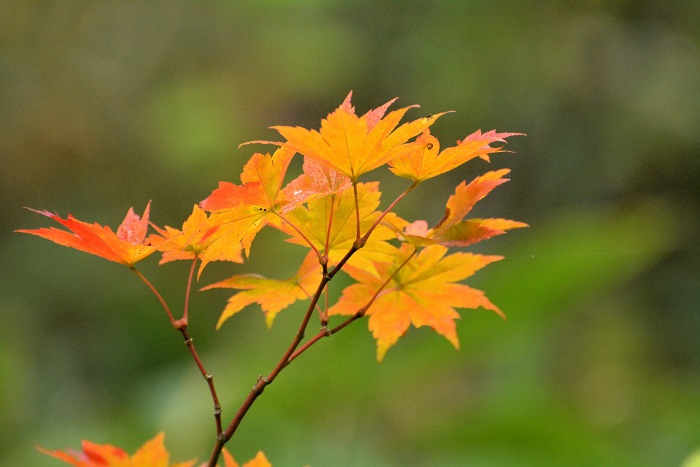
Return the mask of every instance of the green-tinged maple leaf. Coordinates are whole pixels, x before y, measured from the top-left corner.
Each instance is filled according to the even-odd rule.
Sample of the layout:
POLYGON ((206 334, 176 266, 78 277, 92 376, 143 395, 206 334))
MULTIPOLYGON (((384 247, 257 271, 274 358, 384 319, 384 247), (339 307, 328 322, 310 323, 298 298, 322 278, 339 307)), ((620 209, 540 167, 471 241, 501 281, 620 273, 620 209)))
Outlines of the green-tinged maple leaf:
POLYGON ((102 226, 96 223, 90 224, 79 220, 70 215, 65 219, 46 211, 31 210, 50 218, 67 228, 69 231, 54 228, 26 229, 16 231, 39 236, 59 244, 96 255, 106 259, 132 267, 137 262, 143 259, 156 250, 144 242, 147 235, 150 201, 145 209, 143 216, 137 216, 131 207, 123 221, 119 226, 116 233, 106 226, 102 226))
MULTIPOLYGON (((344 255, 352 248, 357 236, 355 205, 353 190, 346 190, 331 196, 313 200, 289 213, 287 219, 295 228, 285 224, 280 225, 280 229, 290 235, 288 242, 308 246, 307 240, 311 242, 317 250, 327 253, 329 265, 337 264, 344 255)), ((377 209, 380 204, 379 182, 357 183, 357 191, 361 233, 365 232, 374 224, 381 214, 377 209)), ((383 255, 387 248, 386 240, 395 238, 394 231, 381 224, 372 234, 362 249, 355 253, 349 262, 355 266, 373 268, 372 258, 383 255)), ((385 218, 390 224, 403 226, 407 223, 393 213, 389 213, 385 218)))
POLYGON ((393 173, 399 176, 412 179, 419 182, 447 172, 474 158, 479 157, 488 161, 490 153, 502 152, 502 147, 493 147, 489 144, 496 142, 505 142, 506 138, 523 134, 519 133, 498 133, 493 130, 482 134, 480 130, 473 133, 461 141, 458 141, 456 146, 447 148, 441 151, 439 141, 430 133, 429 129, 425 129, 423 133, 416 140, 416 144, 407 152, 389 161, 390 169, 393 173))
POLYGON ((446 246, 467 246, 506 232, 511 229, 527 227, 526 223, 503 219, 463 219, 478 201, 482 199, 496 187, 509 180, 502 176, 509 173, 509 169, 503 169, 496 171, 492 171, 476 178, 470 183, 462 182, 447 201, 445 214, 435 227, 430 229, 425 221, 420 220, 405 226, 403 232, 398 225, 392 226, 400 237, 417 247, 433 244, 440 244, 446 246))
POLYGON ((200 274, 210 261, 229 261, 243 263, 242 250, 242 245, 240 241, 227 241, 221 236, 227 234, 218 224, 211 222, 207 213, 195 204, 192 213, 184 223, 181 230, 167 226, 161 228, 153 226, 158 233, 148 237, 146 243, 151 245, 163 253, 160 264, 176 260, 191 260, 197 257, 202 261, 199 270, 200 274))
POLYGON ((271 327, 276 314, 298 300, 309 298, 315 291, 321 279, 321 267, 316 256, 313 252, 309 252, 296 274, 291 278, 283 280, 265 278, 257 275, 249 274, 237 275, 203 288, 202 290, 217 288, 230 288, 242 290, 231 297, 217 323, 217 330, 230 317, 252 303, 258 303, 264 312, 267 326, 271 327))
POLYGON ((163 444, 164 435, 161 433, 146 443, 133 455, 129 456, 123 449, 106 444, 100 445, 87 441, 83 441, 81 452, 55 450, 51 451, 40 448, 36 448, 41 452, 72 465, 79 467, 192 467, 196 461, 191 461, 173 464, 169 464, 169 455, 163 444))
POLYGON ((286 142, 253 141, 252 143, 265 143, 281 145, 332 167, 356 182, 359 176, 385 164, 393 158, 401 156, 412 148, 415 143, 407 143, 408 140, 419 134, 444 113, 422 118, 397 126, 404 115, 413 105, 385 114, 388 108, 396 99, 392 100, 360 117, 355 114, 355 110, 351 103, 351 91, 344 102, 321 123, 320 131, 306 129, 301 127, 273 126, 286 140, 286 142))
POLYGON ((500 260, 502 256, 487 256, 468 253, 456 253, 446 256, 447 248, 440 245, 427 246, 415 255, 412 245, 403 244, 400 249, 396 249, 393 261, 375 262, 376 274, 351 266, 343 268, 357 283, 346 288, 338 302, 329 309, 329 315, 353 315, 362 309, 369 317, 369 328, 377 342, 377 357, 380 362, 389 348, 403 336, 412 324, 416 327, 429 326, 449 340, 455 347, 459 347, 455 321, 460 316, 454 308, 486 308, 503 316, 500 310, 487 299, 483 292, 456 282, 464 280, 489 263, 500 260), (396 271, 403 262, 402 258, 409 261, 396 271))

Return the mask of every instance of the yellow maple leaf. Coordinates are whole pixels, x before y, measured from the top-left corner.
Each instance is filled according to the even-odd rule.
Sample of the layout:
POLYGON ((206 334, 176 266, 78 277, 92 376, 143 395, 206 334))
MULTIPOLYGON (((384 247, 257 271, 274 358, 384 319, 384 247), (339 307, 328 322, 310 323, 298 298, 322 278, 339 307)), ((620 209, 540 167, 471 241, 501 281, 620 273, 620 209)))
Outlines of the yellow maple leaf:
POLYGON ((460 316, 454 308, 486 308, 503 316, 502 312, 480 291, 456 282, 468 278, 481 268, 492 262, 502 260, 502 256, 490 256, 467 253, 456 253, 446 256, 447 248, 440 245, 430 245, 413 255, 414 248, 409 244, 403 244, 400 249, 396 249, 392 260, 374 262, 378 275, 363 269, 347 266, 342 269, 358 282, 347 287, 336 304, 329 309, 329 315, 353 315, 364 309, 369 318, 369 328, 377 342, 377 357, 380 362, 388 351, 409 328, 411 324, 416 327, 429 326, 449 340, 455 347, 459 347, 455 321, 460 316))
POLYGON ((385 115, 387 109, 396 99, 392 100, 360 117, 355 114, 355 110, 351 103, 352 92, 350 92, 344 102, 322 121, 320 131, 306 129, 301 127, 279 126, 272 127, 285 138, 286 142, 255 141, 251 143, 268 143, 287 147, 329 166, 350 178, 352 182, 356 182, 361 174, 368 172, 409 151, 416 143, 406 143, 411 139, 433 124, 443 113, 417 119, 398 126, 405 113, 414 106, 405 107, 385 115))

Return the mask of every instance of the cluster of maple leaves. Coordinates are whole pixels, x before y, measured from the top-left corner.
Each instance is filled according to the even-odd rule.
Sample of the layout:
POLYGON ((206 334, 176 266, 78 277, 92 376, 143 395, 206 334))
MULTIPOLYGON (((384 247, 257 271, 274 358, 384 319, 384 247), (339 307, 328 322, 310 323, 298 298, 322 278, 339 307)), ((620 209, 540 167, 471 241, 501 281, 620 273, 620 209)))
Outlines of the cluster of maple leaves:
MULTIPOLYGON (((310 301, 305 324, 313 310, 318 312, 325 337, 364 315, 377 344, 378 361, 411 327, 429 326, 458 348, 455 320, 459 317, 456 308, 484 308, 503 314, 482 292, 460 283, 488 264, 503 258, 460 251, 449 253, 450 248, 467 246, 526 224, 501 218, 466 219, 474 204, 506 180, 507 169, 487 172, 468 183, 461 182, 447 201, 443 218, 432 228, 424 220, 410 222, 393 213, 393 207, 422 182, 456 168, 475 157, 489 160, 489 155, 503 150, 501 146, 491 146, 519 133, 475 132, 444 150, 429 128, 443 113, 399 124, 411 106, 386 113, 395 99, 358 117, 348 95, 344 102, 322 121, 320 130, 283 126, 272 127, 284 138, 283 142, 251 141, 278 146, 273 154, 255 153, 245 165, 240 176, 240 184, 224 181, 208 197, 196 205, 180 228, 159 227, 149 222, 150 202, 140 217, 131 208, 116 232, 105 226, 83 222, 70 215, 65 219, 46 211, 36 211, 66 227, 20 230, 136 269, 134 265, 154 252, 162 253, 160 264, 175 260, 192 260, 192 273, 198 263, 197 278, 211 261, 245 262, 255 237, 266 226, 286 233, 288 242, 309 250, 296 273, 288 279, 274 279, 251 274, 237 275, 202 288, 235 288, 217 323, 217 329, 232 316, 254 302, 260 305, 269 327, 278 313, 300 299, 310 301), (385 165, 397 176, 410 180, 410 185, 385 210, 380 208, 380 187, 378 181, 360 181, 360 176, 385 165), (331 307, 321 299, 333 277, 341 270, 354 280, 331 307), (295 154, 303 155, 303 172, 285 184, 288 169, 295 154), (328 329, 330 317, 337 315, 348 317, 337 327, 328 329), (149 225, 156 231, 149 235, 149 225)), ((77 465, 147 465, 133 460, 85 463, 94 457, 108 459, 107 452, 126 460, 122 451, 87 443, 80 458, 53 452, 54 456, 77 465)), ((161 300, 175 328, 187 326, 186 305, 183 318, 177 321, 150 283, 141 276, 161 300)), ((298 350, 291 348, 285 364, 296 358, 305 345, 298 350)), ((145 446, 158 445, 163 447, 159 437, 145 446)), ((167 456, 156 465, 167 465, 167 456)), ((226 466, 237 465, 226 458, 226 466)))

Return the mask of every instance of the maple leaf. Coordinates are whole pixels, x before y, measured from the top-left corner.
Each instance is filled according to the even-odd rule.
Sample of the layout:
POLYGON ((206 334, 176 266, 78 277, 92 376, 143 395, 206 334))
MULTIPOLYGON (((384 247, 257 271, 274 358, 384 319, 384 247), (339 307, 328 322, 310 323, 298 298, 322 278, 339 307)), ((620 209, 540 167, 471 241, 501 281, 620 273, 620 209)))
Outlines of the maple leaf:
MULTIPOLYGON (((271 463, 267 459, 263 452, 259 451, 255 457, 249 461, 244 464, 243 463, 243 467, 271 467, 271 463)), ((223 451, 224 462, 224 467, 239 467, 239 465, 234 459, 232 455, 225 449, 223 451)))
POLYGON ((149 201, 142 216, 138 217, 131 207, 123 221, 119 226, 116 233, 106 226, 102 226, 96 223, 92 224, 81 221, 70 215, 65 219, 49 212, 30 209, 35 212, 50 218, 67 228, 69 231, 55 228, 25 229, 16 231, 40 236, 58 244, 96 255, 109 260, 132 267, 135 263, 143 259, 155 251, 154 248, 144 243, 147 232, 150 205, 149 201))
POLYGON ((57 450, 51 451, 38 447, 40 452, 78 467, 192 467, 196 461, 191 461, 173 464, 169 464, 169 455, 163 444, 164 434, 160 433, 137 450, 133 456, 129 456, 123 449, 106 444, 100 445, 87 441, 82 441, 82 451, 78 452, 57 450))
POLYGON ((247 306, 253 303, 258 303, 264 312, 267 326, 271 326, 276 314, 298 300, 309 298, 313 294, 321 279, 321 267, 316 256, 313 252, 309 252, 295 275, 288 279, 283 280, 271 279, 251 274, 236 275, 227 279, 205 287, 201 290, 206 290, 214 288, 230 288, 244 290, 232 296, 219 319, 216 326, 218 330, 226 320, 247 306))
POLYGON ((207 213, 195 204, 192 213, 184 223, 181 230, 166 226, 162 228, 153 226, 158 233, 149 236, 146 243, 151 245, 163 253, 159 265, 176 260, 191 260, 196 257, 201 260, 199 275, 210 261, 229 261, 243 263, 242 250, 242 243, 234 241, 217 241, 222 239, 222 233, 219 225, 210 221, 207 213))
POLYGON ((287 147, 329 166, 356 182, 360 175, 383 165, 394 158, 400 156, 412 148, 415 143, 406 144, 408 140, 419 134, 444 113, 437 114, 405 123, 396 128, 400 121, 409 109, 417 106, 410 106, 385 114, 389 107, 396 99, 392 100, 360 117, 355 114, 355 110, 351 103, 352 92, 350 92, 343 103, 322 121, 320 131, 306 129, 301 127, 273 126, 287 142, 254 141, 250 143, 267 143, 287 147))
POLYGON ((489 263, 500 260, 502 256, 488 256, 469 253, 456 253, 446 256, 447 248, 440 245, 429 245, 416 254, 411 244, 403 244, 400 249, 395 249, 394 260, 374 263, 379 275, 350 265, 342 269, 358 282, 347 287, 336 304, 329 309, 329 315, 353 315, 362 310, 369 316, 369 328, 377 342, 377 359, 381 361, 389 348, 395 344, 406 332, 411 324, 416 327, 429 326, 442 335, 457 348, 459 347, 455 321, 459 316, 455 308, 486 308, 503 316, 502 312, 480 291, 456 282, 464 280, 489 263))
POLYGON ((502 152, 502 147, 493 147, 489 145, 494 142, 504 142, 507 137, 522 135, 522 133, 498 133, 493 130, 483 134, 478 130, 457 143, 457 146, 447 148, 440 152, 440 143, 426 128, 416 140, 416 144, 407 152, 389 161, 390 170, 396 175, 414 180, 419 182, 447 172, 474 158, 479 157, 488 161, 490 153, 502 152))
MULTIPOLYGON (((210 217, 211 225, 219 227, 219 238, 212 243, 218 244, 222 238, 225 243, 241 242, 248 256, 250 247, 255 236, 265 225, 277 222, 276 210, 285 203, 284 196, 280 196, 281 185, 294 152, 286 148, 279 148, 273 155, 257 153, 247 162, 241 174, 242 185, 221 181, 218 188, 199 204, 205 210, 213 213, 210 217)), ((209 246, 215 249, 226 249, 225 245, 209 246)))
POLYGON ((403 232, 398 225, 391 226, 397 233, 399 237, 418 247, 437 243, 446 246, 467 246, 506 232, 511 229, 529 227, 526 223, 503 219, 463 219, 478 201, 482 199, 496 187, 509 180, 502 176, 509 173, 509 169, 503 169, 496 171, 492 171, 476 178, 468 184, 464 182, 457 186, 455 192, 447 201, 445 214, 435 227, 430 230, 426 221, 420 220, 405 226, 403 232))
MULTIPOLYGON (((324 252, 328 257, 329 266, 335 264, 352 248, 357 236, 355 201, 353 190, 345 190, 333 196, 312 200, 305 206, 301 206, 290 213, 286 218, 293 227, 283 223, 279 229, 290 235, 288 242, 305 246, 309 240, 317 250, 324 252)), ((380 203, 379 182, 357 183, 357 191, 361 232, 365 232, 374 224, 381 214, 377 209, 380 203)), ((374 268, 371 258, 386 254, 388 246, 384 240, 396 238, 394 232, 381 223, 374 231, 362 248, 354 254, 350 261, 354 266, 374 268)), ((384 219, 390 224, 404 226, 406 222, 390 212, 384 219)))

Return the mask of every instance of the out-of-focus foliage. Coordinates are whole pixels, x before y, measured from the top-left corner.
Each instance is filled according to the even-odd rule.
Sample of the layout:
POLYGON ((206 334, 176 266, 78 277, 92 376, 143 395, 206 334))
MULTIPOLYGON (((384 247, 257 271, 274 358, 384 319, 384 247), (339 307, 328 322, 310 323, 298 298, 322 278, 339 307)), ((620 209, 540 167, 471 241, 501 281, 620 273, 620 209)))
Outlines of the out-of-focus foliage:
MULTIPOLYGON (((205 458, 214 434, 207 388, 153 297, 125 269, 10 232, 42 225, 21 206, 45 208, 116 226, 129 206, 143 206, 152 198, 151 219, 159 225, 181 225, 194 200, 204 199, 220 180, 234 180, 253 151, 238 143, 278 137, 259 130, 274 124, 311 127, 352 89, 362 110, 401 95, 399 106, 424 103, 406 114, 410 120, 453 108, 433 125, 433 133, 459 141, 469 130, 495 128, 528 134, 509 143, 516 155, 494 155, 490 166, 457 169, 449 182, 428 179, 398 210, 409 219, 448 198, 459 181, 507 165, 512 168, 508 190, 494 191, 483 209, 527 222, 532 228, 478 245, 477 253, 506 255, 474 281, 510 319, 480 312, 458 322, 461 351, 419 330, 377 366, 371 337, 360 324, 323 342, 295 362, 255 406, 230 448, 243 460, 263 449, 275 465, 679 465, 700 447, 700 309, 699 191, 700 149, 700 3, 692 1, 530 2, 315 2, 4 2, 0 7, 0 197, 3 267, 0 273, 0 316, 5 327, 0 346, 0 465, 57 465, 32 449, 35 443, 49 448, 78 445, 81 439, 119 445, 131 453, 155 432, 165 431, 172 459, 205 458)), ((218 333, 213 330, 228 293, 212 291, 193 297, 190 331, 217 381, 227 419, 259 375, 270 369, 292 337, 301 308, 279 315, 269 332, 259 312, 236 315, 218 333)), ((264 250, 247 269, 290 277, 302 258, 279 256, 261 234, 252 247, 264 250)), ((187 266, 176 262, 147 272, 174 304, 181 295, 187 266)), ((212 262, 203 275, 206 284, 231 274, 212 262)), ((402 189, 393 176, 382 182, 386 191, 402 189)), ((433 226, 444 213, 436 211, 428 223, 433 226)))

